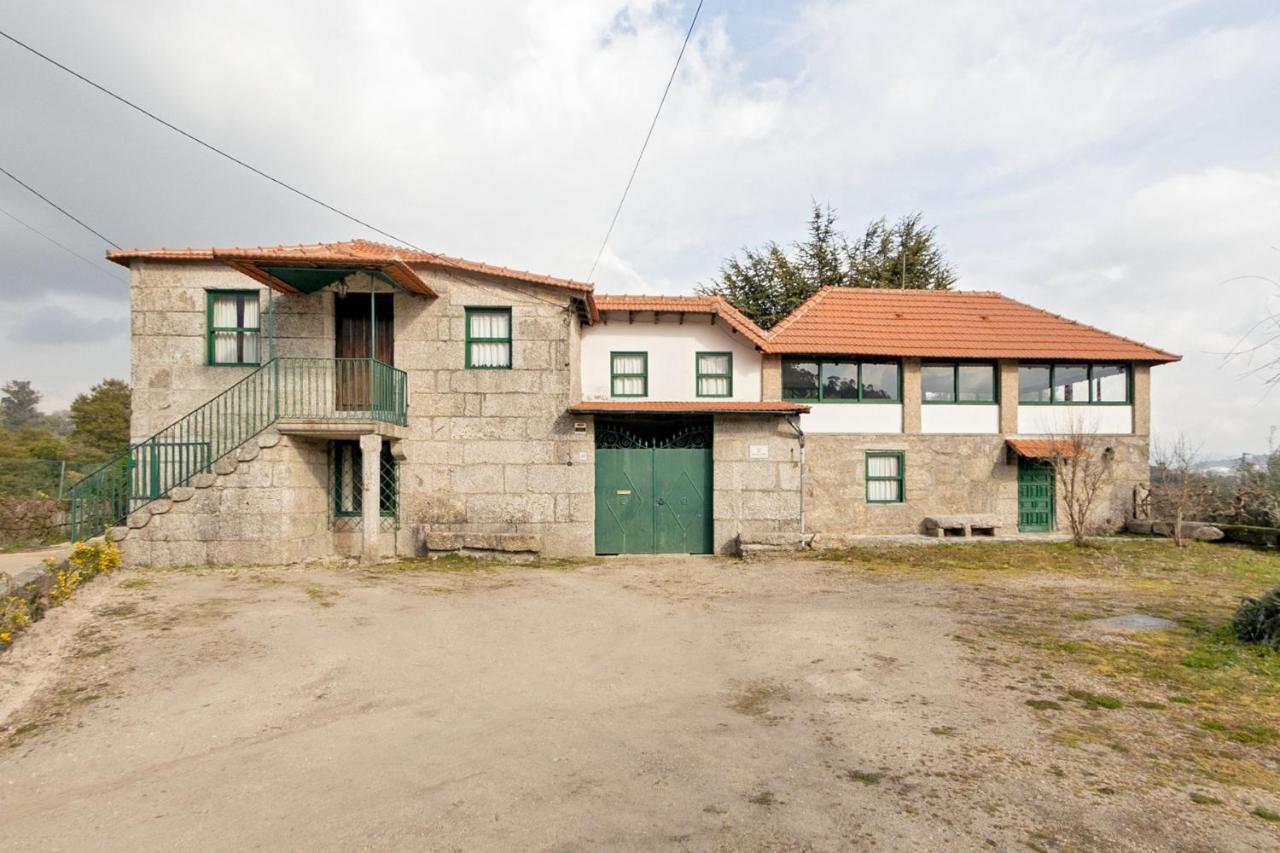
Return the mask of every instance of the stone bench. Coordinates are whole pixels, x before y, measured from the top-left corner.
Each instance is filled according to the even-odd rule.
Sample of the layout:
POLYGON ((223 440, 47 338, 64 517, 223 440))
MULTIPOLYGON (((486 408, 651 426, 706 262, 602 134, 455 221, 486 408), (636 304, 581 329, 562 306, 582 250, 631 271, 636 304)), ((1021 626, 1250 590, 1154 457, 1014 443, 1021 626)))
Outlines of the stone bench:
POLYGON ((949 537, 968 538, 977 536, 990 537, 995 536, 1002 525, 998 516, 983 514, 949 514, 929 516, 924 519, 923 526, 926 535, 940 538, 949 537))

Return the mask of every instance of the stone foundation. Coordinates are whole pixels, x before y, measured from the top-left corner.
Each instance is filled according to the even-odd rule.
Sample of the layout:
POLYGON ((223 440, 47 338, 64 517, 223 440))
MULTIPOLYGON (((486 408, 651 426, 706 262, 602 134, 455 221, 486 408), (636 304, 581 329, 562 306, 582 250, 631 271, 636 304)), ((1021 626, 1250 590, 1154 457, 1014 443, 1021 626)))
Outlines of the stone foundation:
POLYGON ((334 555, 334 541, 328 526, 328 457, 325 443, 265 433, 213 465, 213 471, 197 475, 188 486, 175 488, 168 497, 157 500, 130 515, 124 526, 109 529, 108 537, 119 544, 125 565, 281 564, 334 555))

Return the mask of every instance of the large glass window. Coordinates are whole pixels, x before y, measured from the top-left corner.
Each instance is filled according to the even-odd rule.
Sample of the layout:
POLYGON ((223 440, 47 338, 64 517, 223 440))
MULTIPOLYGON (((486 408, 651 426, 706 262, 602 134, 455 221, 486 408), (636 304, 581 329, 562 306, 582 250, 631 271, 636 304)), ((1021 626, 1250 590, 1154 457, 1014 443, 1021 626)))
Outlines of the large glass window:
POLYGON ((798 360, 784 359, 782 366, 782 392, 785 400, 814 401, 819 399, 819 382, 820 366, 818 362, 798 360))
POLYGON ((696 353, 696 394, 700 397, 732 397, 732 354, 727 352, 696 353))
POLYGON ((1048 365, 1021 365, 1019 369, 1019 403, 1047 403, 1052 402, 1051 369, 1048 365))
POLYGON ((1088 404, 1127 404, 1130 400, 1130 367, 1124 364, 1093 364, 1057 363, 1050 365, 1024 365, 1019 367, 1019 399, 1021 403, 1088 404))
POLYGON ((799 358, 786 358, 782 364, 782 390, 784 399, 791 401, 845 403, 868 402, 899 402, 901 395, 901 368, 898 362, 841 360, 819 360, 799 358))
POLYGON ((873 452, 866 452, 866 498, 868 503, 901 503, 904 499, 904 455, 900 452, 873 452))
POLYGON ((922 401, 926 403, 994 403, 996 399, 996 373, 994 364, 924 364, 921 369, 922 401))
POLYGON ((466 309, 466 367, 478 369, 506 369, 512 367, 512 337, 511 308, 472 307, 466 309))
POLYGON ((612 352, 611 357, 611 395, 615 397, 647 397, 647 352, 612 352))
POLYGON ((207 361, 209 365, 257 365, 259 360, 260 326, 258 291, 207 291, 207 318, 208 322, 207 361))

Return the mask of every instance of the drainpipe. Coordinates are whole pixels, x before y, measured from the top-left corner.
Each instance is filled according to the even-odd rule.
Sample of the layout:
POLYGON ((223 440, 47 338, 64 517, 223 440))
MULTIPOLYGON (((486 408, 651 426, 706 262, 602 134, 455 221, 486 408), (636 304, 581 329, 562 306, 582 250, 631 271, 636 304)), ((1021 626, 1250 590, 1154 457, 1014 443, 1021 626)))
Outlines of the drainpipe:
POLYGON ((786 422, 796 433, 800 451, 799 461, 800 467, 800 531, 802 535, 806 532, 805 503, 805 484, 804 480, 805 470, 805 434, 796 420, 789 416, 785 418, 786 422))

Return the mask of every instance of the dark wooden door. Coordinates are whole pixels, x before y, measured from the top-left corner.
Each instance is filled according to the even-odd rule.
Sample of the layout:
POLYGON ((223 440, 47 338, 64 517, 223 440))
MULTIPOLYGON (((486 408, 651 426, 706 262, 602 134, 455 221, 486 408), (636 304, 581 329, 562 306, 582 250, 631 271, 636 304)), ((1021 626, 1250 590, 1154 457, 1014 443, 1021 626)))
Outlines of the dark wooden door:
POLYGON ((372 370, 368 360, 372 354, 378 361, 390 365, 394 364, 394 335, 393 294, 375 294, 371 301, 370 294, 351 293, 345 296, 335 296, 335 404, 340 411, 367 411, 374 408, 372 370), (376 341, 376 354, 371 352, 371 325, 377 325, 372 336, 376 341))

